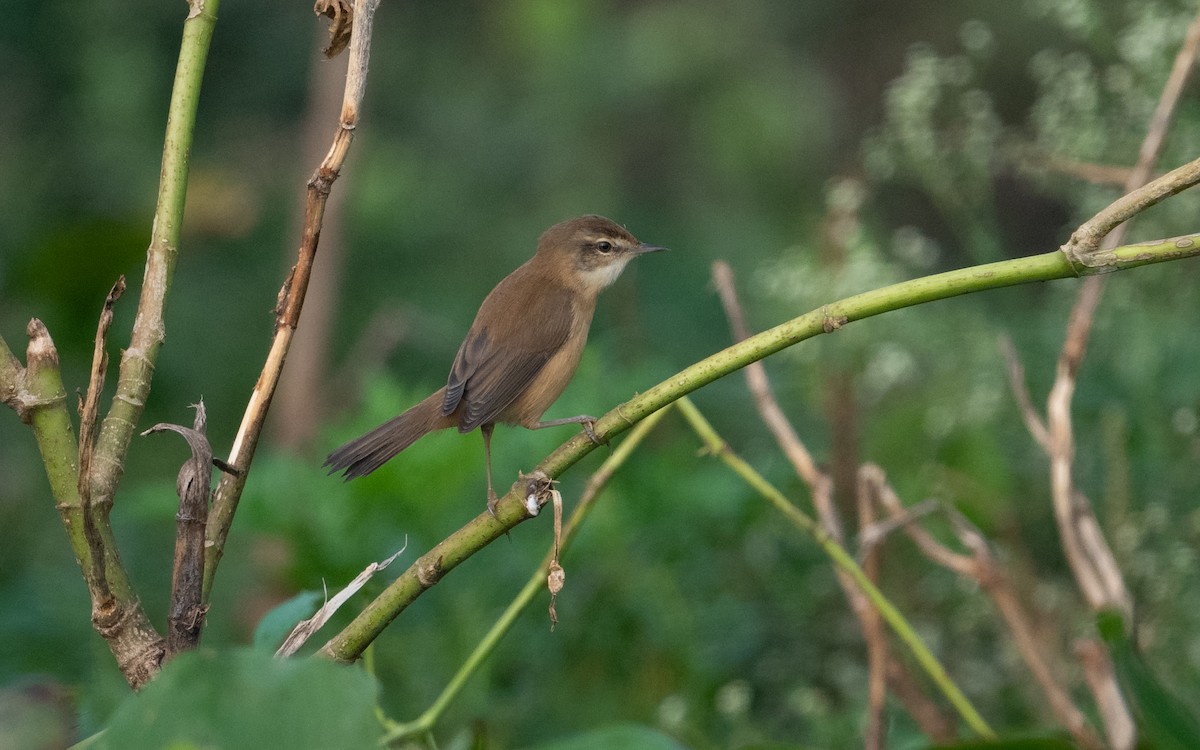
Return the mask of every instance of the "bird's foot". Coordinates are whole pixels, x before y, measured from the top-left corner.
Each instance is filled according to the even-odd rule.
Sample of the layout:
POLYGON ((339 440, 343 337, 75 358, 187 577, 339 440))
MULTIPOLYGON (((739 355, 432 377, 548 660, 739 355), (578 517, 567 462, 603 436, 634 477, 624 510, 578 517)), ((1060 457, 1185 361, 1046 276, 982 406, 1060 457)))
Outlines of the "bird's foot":
POLYGON ((598 446, 607 444, 607 440, 602 440, 596 433, 594 428, 597 420, 592 417, 585 417, 580 423, 585 434, 593 444, 598 446))
POLYGON ((496 510, 499 499, 493 488, 489 485, 487 493, 487 507, 488 511, 493 518, 497 518, 496 510))

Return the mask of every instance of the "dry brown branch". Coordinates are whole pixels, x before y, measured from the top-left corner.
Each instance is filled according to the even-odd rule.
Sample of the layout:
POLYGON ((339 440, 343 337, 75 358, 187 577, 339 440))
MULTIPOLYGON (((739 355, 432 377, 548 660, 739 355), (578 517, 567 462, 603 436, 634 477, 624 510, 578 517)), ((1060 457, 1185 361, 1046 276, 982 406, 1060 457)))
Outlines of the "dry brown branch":
MULTIPOLYGON (((340 188, 330 194, 324 216, 320 242, 320 262, 314 265, 306 293, 303 314, 304 324, 296 330, 272 405, 264 439, 280 449, 302 456, 309 449, 321 426, 328 421, 330 402, 343 403, 348 400, 345 393, 329 374, 330 348, 342 335, 336 328, 336 299, 342 286, 347 250, 345 239, 345 203, 352 192, 345 183, 349 175, 342 175, 340 188)), ((313 58, 306 94, 306 106, 299 129, 295 173, 299 180, 310 176, 301 172, 320 162, 329 147, 329 124, 336 121, 341 104, 341 93, 345 84, 345 68, 334 63, 313 58)), ((294 220, 289 221, 288 243, 301 234, 305 195, 298 192, 294 220)))
POLYGON ((198 645, 207 608, 202 602, 201 592, 204 566, 204 532, 211 490, 211 472, 214 461, 210 444, 206 436, 206 411, 202 400, 193 406, 196 410, 192 428, 160 423, 143 432, 143 436, 162 431, 172 431, 181 435, 189 445, 191 456, 182 465, 177 476, 177 493, 180 499, 176 522, 176 541, 172 576, 165 660, 198 645))
POLYGON ((96 436, 96 423, 100 401, 103 391, 109 361, 107 351, 107 334, 112 322, 115 302, 122 296, 126 288, 125 276, 121 275, 108 294, 104 302, 96 333, 91 372, 87 393, 79 409, 81 417, 79 439, 80 492, 86 509, 90 504, 90 484, 87 480, 90 474, 96 436))
POLYGON ((900 661, 890 658, 887 665, 887 674, 888 686, 904 706, 905 710, 917 723, 922 733, 934 743, 940 745, 949 745, 958 739, 959 731, 956 719, 952 714, 947 713, 925 693, 924 688, 908 668, 900 661))
POLYGON ((889 516, 897 522, 930 560, 976 582, 993 601, 1013 639, 1015 645, 1045 697, 1056 720, 1069 731, 1078 745, 1087 750, 1103 750, 1104 744, 1071 698, 1067 689, 1056 680, 1047 660, 1041 652, 1031 617, 1022 604, 1011 581, 995 560, 984 536, 962 515, 949 508, 952 525, 961 544, 970 551, 970 555, 955 552, 938 542, 922 527, 913 521, 913 515, 904 506, 879 467, 867 463, 860 471, 860 480, 865 487, 864 496, 875 499, 889 516))
MULTIPOLYGON (((1088 603, 1094 610, 1112 606, 1129 616, 1133 605, 1112 555, 1104 541, 1087 502, 1073 487, 1070 466, 1074 451, 1070 409, 1077 373, 1086 349, 1095 310, 1101 296, 1103 276, 1086 278, 1070 316, 1054 384, 1047 403, 1054 504, 1069 561, 1088 603)), ((1194 161, 1143 187, 1157 160, 1178 98, 1194 64, 1200 41, 1200 15, 1192 23, 1153 116, 1139 154, 1138 163, 1125 186, 1128 193, 1079 227, 1064 250, 1087 264, 1086 256, 1099 255, 1122 242, 1126 226, 1121 223, 1160 199, 1200 181, 1200 160, 1194 161)))
MULTIPOLYGON (((925 695, 920 685, 905 665, 890 655, 879 615, 852 580, 838 570, 837 579, 859 623, 866 641, 871 674, 869 689, 871 704, 865 741, 870 744, 873 737, 882 744, 882 721, 877 721, 880 702, 878 695, 880 674, 886 674, 887 682, 926 734, 939 741, 949 741, 954 735, 955 722, 936 707, 925 695)), ((808 488, 822 529, 833 539, 844 546, 844 531, 833 500, 833 481, 819 468, 779 406, 761 362, 753 362, 745 368, 747 382, 760 415, 798 475, 808 488)), ((729 321, 734 341, 740 341, 751 335, 737 295, 732 269, 726 263, 719 261, 712 265, 713 280, 729 321)))
MULTIPOLYGON (((1089 502, 1073 485, 1072 466, 1075 448, 1070 409, 1078 373, 1087 345, 1094 314, 1103 292, 1103 276, 1085 278, 1069 318, 1062 350, 1056 366, 1056 378, 1047 399, 1048 454, 1051 466, 1051 488, 1055 515, 1066 557, 1082 594, 1092 610, 1113 609, 1121 612, 1128 623, 1132 617, 1132 600, 1112 551, 1107 543, 1089 502)), ((1096 267, 1108 264, 1107 251, 1121 244, 1128 225, 1123 223, 1154 203, 1200 181, 1200 160, 1193 161, 1147 184, 1161 152, 1180 95, 1194 67, 1200 46, 1200 14, 1190 25, 1148 127, 1135 165, 1125 186, 1126 194, 1078 228, 1063 249, 1074 264, 1096 267)), ((1096 692, 1115 683, 1111 674, 1103 675, 1105 663, 1093 659, 1088 681, 1097 702, 1110 744, 1120 750, 1133 746, 1132 720, 1120 693, 1096 692)))
POLYGON ((1127 167, 1089 163, 1054 154, 1047 154, 1035 149, 1029 149, 1018 158, 1028 168, 1042 169, 1081 179, 1090 183, 1100 185, 1122 186, 1127 183, 1131 170, 1127 167))
POLYGON ((94 514, 91 499, 91 469, 96 437, 96 421, 108 366, 107 334, 113 320, 113 306, 126 290, 125 278, 122 274, 113 286, 105 299, 97 326, 90 379, 86 396, 79 406, 80 424, 78 457, 79 467, 78 487, 82 512, 83 533, 91 552, 89 560, 89 576, 93 582, 92 589, 101 600, 110 600, 113 596, 108 584, 104 562, 105 554, 104 541, 99 528, 106 522, 94 514))
MULTIPOLYGON (((877 610, 870 608, 860 617, 867 646, 868 678, 868 706, 866 726, 864 733, 864 749, 869 750, 882 750, 886 745, 886 727, 884 717, 886 698, 889 651, 884 625, 877 610)), ((874 504, 870 498, 871 488, 860 479, 856 483, 855 495, 860 529, 868 528, 873 524, 875 515, 874 504)), ((871 580, 877 583, 879 579, 880 553, 878 546, 872 546, 866 551, 862 563, 863 570, 871 580)))
POLYGON ((1137 729, 1115 676, 1115 670, 1104 644, 1097 639, 1079 639, 1074 645, 1075 656, 1083 668, 1085 680, 1096 700, 1100 715, 1104 719, 1109 745, 1114 748, 1132 748, 1136 745, 1137 729))
POLYGON ((356 0, 354 5, 353 28, 345 89, 339 121, 330 150, 307 184, 305 216, 297 262, 281 288, 277 304, 275 334, 262 371, 255 385, 227 462, 238 469, 238 475, 223 474, 215 494, 206 534, 208 553, 205 563, 204 600, 208 600, 215 571, 223 554, 225 542, 257 447, 265 418, 299 319, 319 240, 325 207, 333 183, 339 176, 358 124, 368 67, 373 19, 379 0, 356 0))
MULTIPOLYGON (((754 362, 745 368, 747 383, 762 419, 778 443, 797 474, 810 490, 814 506, 822 525, 832 538, 840 544, 844 544, 844 532, 832 498, 832 480, 821 471, 774 398, 764 367, 761 362, 754 362)), ((724 261, 715 261, 712 266, 713 280, 728 319, 734 341, 742 341, 751 335, 737 296, 732 269, 724 261)))
POLYGON ((1021 362, 1011 338, 1006 334, 1001 334, 998 341, 1000 350, 1005 360, 1009 383, 1021 415, 1030 434, 1045 451, 1050 450, 1050 437, 1045 422, 1033 404, 1026 382, 1024 366, 1021 362))

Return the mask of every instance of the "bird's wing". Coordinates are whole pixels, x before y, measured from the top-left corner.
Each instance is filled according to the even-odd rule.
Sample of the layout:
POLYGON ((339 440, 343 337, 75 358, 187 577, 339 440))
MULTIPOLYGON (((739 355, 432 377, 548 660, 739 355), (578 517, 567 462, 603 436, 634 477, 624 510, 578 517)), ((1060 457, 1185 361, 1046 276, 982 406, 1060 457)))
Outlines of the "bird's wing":
POLYGON ((553 287, 522 301, 521 315, 489 315, 490 309, 512 302, 511 297, 489 295, 457 355, 448 379, 442 409, 444 416, 453 413, 463 402, 466 406, 459 420, 459 431, 467 432, 482 424, 490 423, 528 387, 544 365, 566 342, 572 326, 573 311, 569 291, 553 287))

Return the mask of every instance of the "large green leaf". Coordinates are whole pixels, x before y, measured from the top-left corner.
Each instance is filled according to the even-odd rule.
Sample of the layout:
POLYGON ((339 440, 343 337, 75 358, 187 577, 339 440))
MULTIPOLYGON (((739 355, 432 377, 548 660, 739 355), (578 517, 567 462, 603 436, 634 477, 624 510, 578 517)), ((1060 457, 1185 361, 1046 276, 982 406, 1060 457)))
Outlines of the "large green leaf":
POLYGON ((1200 746, 1200 720, 1164 686, 1138 651, 1125 628, 1124 621, 1120 614, 1112 612, 1102 612, 1097 615, 1097 628, 1109 648, 1119 682, 1131 704, 1137 723, 1139 735, 1139 747, 1155 750, 1191 750, 1200 746))
POLYGON ((541 744, 527 750, 609 750, 613 748, 622 748, 622 750, 685 750, 685 746, 669 736, 651 728, 632 724, 621 724, 596 729, 583 733, 541 744))
POLYGON ((118 709, 110 725, 93 747, 118 749, 159 748, 217 750, 287 748, 291 750, 339 748, 347 750, 375 748, 382 731, 373 714, 376 687, 372 678, 363 671, 316 659, 280 660, 250 648, 218 652, 203 649, 181 655, 165 666, 160 676, 139 695, 132 696, 118 709))

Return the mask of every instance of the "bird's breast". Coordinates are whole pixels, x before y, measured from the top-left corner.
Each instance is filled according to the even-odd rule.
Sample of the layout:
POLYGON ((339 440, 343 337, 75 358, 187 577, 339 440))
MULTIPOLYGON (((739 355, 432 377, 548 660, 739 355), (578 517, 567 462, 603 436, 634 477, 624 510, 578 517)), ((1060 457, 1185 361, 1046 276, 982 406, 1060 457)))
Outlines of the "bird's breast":
POLYGON ((530 382, 529 386, 499 415, 498 421, 526 426, 530 426, 538 422, 547 409, 557 400, 571 380, 578 366, 586 343, 595 305, 595 298, 577 300, 572 306, 571 329, 563 344, 550 358, 530 382))

